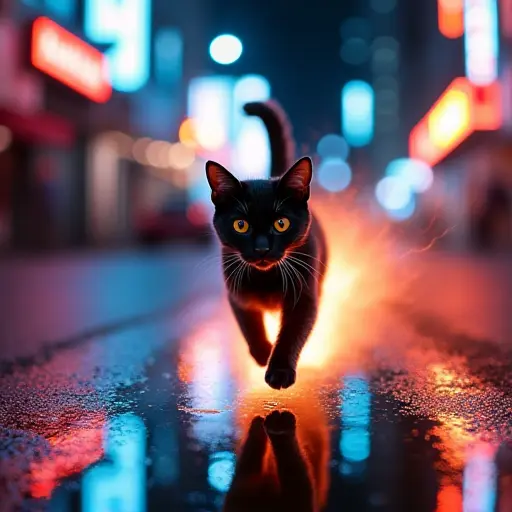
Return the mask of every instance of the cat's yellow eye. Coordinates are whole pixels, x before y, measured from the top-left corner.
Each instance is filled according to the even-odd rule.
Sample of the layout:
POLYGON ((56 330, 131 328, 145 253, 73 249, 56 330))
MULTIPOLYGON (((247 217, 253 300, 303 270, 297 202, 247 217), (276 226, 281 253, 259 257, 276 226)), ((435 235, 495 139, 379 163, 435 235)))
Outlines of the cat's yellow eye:
POLYGON ((247 232, 249 228, 249 223, 244 220, 239 219, 234 221, 233 226, 236 232, 241 233, 243 233, 242 234, 247 232))
POLYGON ((274 227, 277 231, 281 233, 287 231, 290 225, 290 221, 285 217, 281 217, 274 222, 274 227))

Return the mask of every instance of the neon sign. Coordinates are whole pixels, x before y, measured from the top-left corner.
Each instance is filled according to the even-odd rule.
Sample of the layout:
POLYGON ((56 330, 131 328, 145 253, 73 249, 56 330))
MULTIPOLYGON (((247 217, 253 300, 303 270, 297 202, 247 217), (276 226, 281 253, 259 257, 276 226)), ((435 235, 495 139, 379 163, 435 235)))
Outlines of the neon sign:
POLYGON ((370 143, 373 137, 374 131, 374 90, 368 83, 358 80, 354 80, 345 84, 341 93, 341 100, 342 128, 343 134, 346 140, 351 146, 358 147, 364 146, 370 143))
POLYGON ((48 75, 59 81, 95 102, 104 103, 111 97, 112 89, 108 75, 108 67, 107 62, 103 54, 51 20, 45 17, 39 17, 34 22, 32 27, 31 62, 33 66, 48 75))
POLYGON ((140 89, 148 82, 150 74, 151 28, 150 22, 151 10, 151 0, 87 0, 85 4, 85 15, 84 30, 87 38, 98 44, 114 44, 106 53, 110 67, 111 78, 114 89, 123 92, 134 92, 140 89))
POLYGON ((462 36, 464 32, 464 0, 438 0, 438 22, 439 30, 445 37, 454 39, 462 36))
POLYGON ((465 50, 465 59, 466 75, 470 81, 476 85, 487 85, 495 81, 498 75, 498 62, 499 42, 497 4, 497 0, 464 0, 465 50))
POLYGON ((432 166, 436 164, 458 146, 470 135, 476 131, 490 131, 499 129, 502 124, 502 110, 501 89, 499 83, 495 82, 485 87, 476 87, 466 78, 456 78, 420 122, 411 131, 409 139, 409 157, 423 160, 432 166))

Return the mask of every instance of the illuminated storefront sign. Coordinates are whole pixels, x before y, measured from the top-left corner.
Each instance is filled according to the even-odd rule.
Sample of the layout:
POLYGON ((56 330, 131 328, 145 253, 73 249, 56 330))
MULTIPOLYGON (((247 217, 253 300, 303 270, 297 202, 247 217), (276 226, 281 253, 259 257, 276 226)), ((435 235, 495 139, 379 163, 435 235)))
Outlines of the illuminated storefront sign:
POLYGON ((113 91, 108 76, 108 67, 107 62, 103 54, 77 37, 46 17, 40 17, 35 20, 32 27, 31 62, 34 67, 61 82, 95 102, 102 103, 108 101, 113 91))
POLYGON ((464 0, 438 0, 438 22, 439 30, 445 37, 454 39, 462 36, 464 32, 464 0))
POLYGON ((140 89, 148 82, 150 75, 151 41, 151 0, 86 0, 84 30, 87 38, 98 44, 113 44, 111 48, 105 53, 108 58, 112 84, 115 89, 122 92, 134 92, 140 89))
POLYGON ((496 82, 488 86, 482 87, 476 87, 465 78, 458 78, 453 81, 426 115, 412 130, 409 139, 409 157, 420 159, 432 166, 436 164, 446 156, 471 134, 476 131, 490 131, 499 129, 502 124, 502 105, 500 84, 496 82))
POLYGON ((465 59, 466 75, 470 81, 477 85, 487 85, 496 80, 498 73, 499 34, 498 25, 497 0, 464 0, 465 50, 465 59))

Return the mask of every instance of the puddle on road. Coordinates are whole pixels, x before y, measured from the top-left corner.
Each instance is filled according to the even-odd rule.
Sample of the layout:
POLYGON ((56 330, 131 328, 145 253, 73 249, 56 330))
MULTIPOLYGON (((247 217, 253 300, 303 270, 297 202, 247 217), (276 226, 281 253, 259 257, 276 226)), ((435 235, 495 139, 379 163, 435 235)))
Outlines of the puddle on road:
POLYGON ((297 385, 285 392, 274 392, 263 383, 263 371, 252 364, 226 308, 221 304, 205 319, 191 322, 187 335, 174 342, 168 341, 172 330, 167 322, 143 326, 61 352, 43 364, 16 371, 1 378, 2 400, 0 407, 0 476, 1 512, 18 508, 69 511, 220 510, 225 502, 227 510, 292 510, 300 504, 303 510, 392 511, 512 511, 512 406, 510 376, 494 371, 503 367, 503 352, 499 361, 479 364, 476 354, 455 350, 388 318, 380 324, 381 339, 370 344, 337 343, 336 354, 316 348, 305 354, 297 385))

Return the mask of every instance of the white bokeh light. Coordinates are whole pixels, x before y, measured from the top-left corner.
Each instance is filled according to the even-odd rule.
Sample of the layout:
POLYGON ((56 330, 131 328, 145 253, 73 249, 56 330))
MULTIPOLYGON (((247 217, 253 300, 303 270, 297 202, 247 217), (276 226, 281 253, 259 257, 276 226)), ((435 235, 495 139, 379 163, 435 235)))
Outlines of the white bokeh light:
POLYGON ((209 51, 211 58, 216 62, 223 65, 228 65, 237 61, 241 56, 243 49, 240 39, 233 35, 229 34, 224 34, 216 37, 210 44, 209 51))
POLYGON ((418 159, 401 158, 391 161, 387 166, 385 174, 388 176, 394 176, 401 179, 416 193, 423 193, 430 189, 434 180, 434 176, 432 168, 425 162, 418 159))
POLYGON ((375 190, 375 195, 380 205, 387 210, 391 211, 396 210, 401 210, 409 204, 412 196, 412 192, 408 184, 400 178, 395 176, 386 176, 377 183, 375 190))

